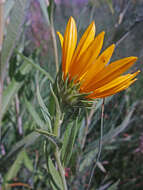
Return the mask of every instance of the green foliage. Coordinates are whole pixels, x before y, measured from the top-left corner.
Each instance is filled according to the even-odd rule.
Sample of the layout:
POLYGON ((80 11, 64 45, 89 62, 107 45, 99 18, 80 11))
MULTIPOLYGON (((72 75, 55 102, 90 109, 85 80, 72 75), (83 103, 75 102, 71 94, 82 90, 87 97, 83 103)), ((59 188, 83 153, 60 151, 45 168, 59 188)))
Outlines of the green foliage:
MULTIPOLYGON (((8 107, 10 104, 15 95, 21 87, 24 82, 25 81, 18 82, 14 80, 16 79, 13 79, 5 89, 3 93, 3 95, 2 102, 3 100, 2 109, 2 116, 4 115, 8 108, 8 107)), ((19 71, 23 74, 25 74, 30 71, 31 68, 30 65, 26 65, 24 64, 20 67, 19 71)))
MULTIPOLYGON (((131 55, 139 56, 139 62, 136 68, 141 68, 142 57, 143 49, 141 40, 142 34, 142 15, 143 5, 141 0, 134 2, 106 0, 108 1, 99 0, 95 1, 90 0, 81 8, 82 4, 75 5, 73 0, 67 5, 63 3, 57 5, 54 1, 50 1, 48 6, 45 0, 40 0, 38 4, 41 10, 42 20, 44 26, 49 33, 44 34, 50 37, 47 41, 39 42, 43 47, 45 42, 49 48, 46 52, 42 51, 40 46, 35 47, 32 43, 33 36, 42 35, 39 24, 37 34, 34 34, 34 29, 33 22, 28 20, 27 16, 32 10, 32 6, 28 0, 6 0, 4 7, 4 19, 10 23, 5 25, 5 35, 1 57, 2 63, 1 72, 4 79, 2 97, 2 105, 0 105, 0 113, 2 117, 1 139, 0 150, 0 180, 4 188, 11 189, 10 184, 23 183, 28 184, 32 189, 45 190, 49 189, 60 190, 64 190, 63 178, 65 178, 69 190, 78 189, 87 189, 91 174, 92 168, 96 166, 91 185, 89 189, 106 190, 123 190, 129 188, 132 190, 138 189, 142 189, 142 177, 143 173, 142 156, 142 104, 142 74, 134 86, 114 97, 105 98, 104 126, 101 156, 97 163, 97 157, 99 150, 102 100, 97 100, 91 108, 92 103, 83 110, 83 108, 77 109, 75 104, 74 109, 67 110, 68 106, 61 104, 60 94, 57 93, 57 87, 63 98, 64 95, 60 85, 56 87, 57 83, 57 78, 54 59, 51 53, 54 49, 51 35, 53 20, 56 29, 63 32, 68 18, 73 15, 77 21, 78 25, 78 32, 80 36, 91 20, 96 20, 97 29, 97 33, 104 29, 107 31, 104 48, 115 41, 117 48, 113 59, 117 59, 119 55, 126 56, 131 55), (32 33, 28 32, 32 24, 32 33), (26 38, 30 33, 30 39, 26 38)), ((14 189, 28 189, 24 187, 14 187, 14 189)), ((61 51, 58 44, 58 51, 61 56, 61 51)), ((63 82, 59 79, 58 84, 63 82)), ((62 60, 59 55, 59 62, 62 60)))
POLYGON ((48 126, 49 131, 52 132, 51 117, 47 107, 46 106, 43 99, 42 98, 40 94, 40 91, 38 83, 37 85, 37 97, 40 107, 41 105, 41 110, 44 117, 45 121, 48 126))
POLYGON ((47 128, 46 127, 45 124, 41 119, 38 114, 35 110, 31 103, 29 102, 25 99, 25 104, 27 109, 31 115, 33 119, 38 126, 39 127, 43 129, 47 128))
POLYGON ((63 162, 64 167, 65 166, 68 166, 69 162, 71 158, 75 142, 78 131, 78 130, 80 126, 78 123, 78 118, 73 122, 68 124, 67 129, 65 130, 62 149, 61 156, 61 158, 63 162))
POLYGON ((62 182, 59 174, 52 161, 50 157, 48 157, 48 168, 50 175, 51 173, 52 179, 54 182, 55 183, 50 182, 52 183, 52 187, 53 185, 55 190, 56 188, 57 190, 56 186, 57 186, 59 190, 60 189, 62 189, 62 182), (56 185, 55 187, 54 183, 56 184, 56 185))
MULTIPOLYGON (((25 10, 27 6, 27 0, 16 0, 14 4, 10 4, 8 9, 7 10, 11 9, 12 5, 13 6, 10 22, 7 27, 7 32, 6 37, 3 44, 2 54, 1 65, 3 71, 3 75, 5 75, 5 70, 8 65, 8 63, 12 54, 14 48, 18 39, 20 36, 21 31, 21 27, 24 22, 25 16, 25 10)), ((9 12, 8 13, 7 11, 5 16, 6 18, 9 12)), ((9 5, 7 4, 6 4, 7 6, 9 5)))
POLYGON ((8 171, 5 177, 5 181, 7 182, 10 181, 17 176, 17 175, 20 170, 20 167, 21 169, 23 162, 25 166, 25 167, 29 169, 29 171, 33 171, 33 167, 32 163, 27 154, 25 150, 24 150, 20 152, 17 157, 10 169, 8 171))

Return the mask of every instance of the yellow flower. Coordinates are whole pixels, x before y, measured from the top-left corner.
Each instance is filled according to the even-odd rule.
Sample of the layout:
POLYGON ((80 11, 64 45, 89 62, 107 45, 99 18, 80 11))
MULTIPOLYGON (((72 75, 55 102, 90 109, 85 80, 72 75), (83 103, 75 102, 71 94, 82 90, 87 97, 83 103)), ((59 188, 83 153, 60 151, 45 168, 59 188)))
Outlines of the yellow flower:
POLYGON ((115 48, 114 44, 110 45, 107 49, 100 53, 103 45, 104 35, 104 31, 99 34, 95 37, 95 25, 93 21, 88 27, 77 45, 77 29, 75 21, 72 17, 70 17, 65 31, 64 38, 60 32, 57 32, 58 36, 59 36, 62 48, 62 65, 63 79, 65 82, 68 76, 69 81, 74 81, 74 84, 79 84, 79 90, 80 94, 86 94, 90 93, 86 97, 90 99, 103 98, 117 93, 129 87, 132 83, 136 81, 136 75, 140 72, 138 71, 132 74, 121 75, 126 71, 134 64, 138 57, 129 57, 118 60, 109 64, 110 60, 115 48))

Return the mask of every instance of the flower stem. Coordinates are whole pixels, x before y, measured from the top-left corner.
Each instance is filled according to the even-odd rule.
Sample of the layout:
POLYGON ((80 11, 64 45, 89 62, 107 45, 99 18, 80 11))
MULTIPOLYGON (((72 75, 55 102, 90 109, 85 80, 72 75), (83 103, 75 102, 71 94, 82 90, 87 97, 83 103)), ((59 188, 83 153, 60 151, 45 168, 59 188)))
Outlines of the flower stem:
MULTIPOLYGON (((56 114, 54 124, 54 131, 53 131, 55 136, 60 137, 60 127, 63 120, 59 105, 58 101, 59 100, 55 97, 56 105, 56 114)), ((58 166, 58 168, 61 178, 63 186, 63 190, 67 190, 67 186, 66 182, 65 175, 64 176, 65 172, 64 169, 61 163, 60 156, 60 151, 57 145, 54 155, 55 155, 55 159, 58 166)), ((55 96, 54 93, 53 92, 53 96, 55 96)))
POLYGON ((60 159, 60 153, 57 147, 55 153, 55 158, 57 163, 60 175, 62 180, 63 186, 64 189, 62 190, 67 190, 67 186, 65 177, 64 172, 65 174, 64 169, 62 166, 60 159))
MULTIPOLYGON (((54 154, 55 154, 56 164, 57 162, 58 167, 62 182, 63 186, 64 189, 62 190, 67 190, 67 186, 65 177, 64 173, 65 173, 64 169, 61 163, 60 156, 60 152, 57 146, 56 149, 56 150, 54 154)), ((56 124, 54 128, 55 130, 54 129, 54 134, 57 136, 59 136, 60 132, 59 134, 59 128, 61 124, 61 121, 58 119, 60 118, 57 118, 56 124), (58 123, 60 124, 57 125, 57 121, 58 121, 59 121, 58 123)), ((59 117, 60 116, 56 116, 58 117, 59 117)))

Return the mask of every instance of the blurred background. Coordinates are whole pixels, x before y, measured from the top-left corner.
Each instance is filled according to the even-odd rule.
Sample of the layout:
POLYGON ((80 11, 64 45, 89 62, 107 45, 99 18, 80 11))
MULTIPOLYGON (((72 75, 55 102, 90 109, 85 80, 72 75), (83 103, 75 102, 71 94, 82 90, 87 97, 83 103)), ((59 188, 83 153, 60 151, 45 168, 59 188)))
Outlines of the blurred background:
MULTIPOLYGON (((118 94, 113 97, 109 98, 105 106, 104 121, 104 133, 109 136, 108 140, 105 140, 99 164, 95 171, 94 178, 92 182, 91 189, 103 190, 107 189, 112 190, 116 189, 123 190, 130 188, 130 190, 143 190, 143 96, 143 13, 143 0, 55 0, 53 15, 53 20, 55 31, 60 31, 63 35, 68 20, 70 16, 74 17, 76 21, 78 29, 78 41, 87 27, 94 19, 96 26, 96 34, 104 30, 106 34, 103 49, 114 42, 117 45, 112 60, 116 60, 128 56, 137 56, 139 59, 130 72, 140 69, 141 73, 137 76, 138 80, 133 85, 123 92, 118 94), (132 115, 129 120, 129 114, 132 110, 132 115), (109 135, 110 132, 115 132, 110 137, 109 135)), ((16 143, 21 142, 22 143, 28 140, 26 135, 33 131, 35 124, 32 120, 32 116, 29 115, 30 109, 29 105, 24 103, 25 96, 35 107, 40 115, 39 107, 35 95, 35 71, 32 69, 29 73, 25 75, 13 72, 19 68, 19 64, 14 65, 15 59, 15 53, 11 59, 9 70, 9 75, 7 78, 6 85, 14 77, 17 82, 24 80, 24 82, 20 87, 3 119, 4 128, 2 132, 1 158, 6 157, 1 163, 6 163, 10 160, 8 165, 12 164, 16 157, 18 150, 16 143)), ((26 56, 29 56, 55 78, 56 69, 53 44, 51 30, 48 23, 40 0, 29 0, 29 4, 27 10, 22 34, 20 38, 20 47, 26 56)), ((40 190, 48 189, 48 180, 44 174, 45 166, 43 155, 43 150, 39 150, 43 141, 40 137, 34 145, 30 140, 26 153, 25 159, 17 169, 14 176, 9 177, 11 183, 22 181, 34 189, 40 190)), ((87 189, 87 184, 89 180, 90 172, 93 165, 92 161, 95 159, 93 152, 95 145, 100 133, 100 116, 98 110, 92 116, 85 146, 83 150, 84 154, 81 163, 80 171, 76 178, 73 177, 77 166, 74 161, 67 169, 66 174, 72 190, 82 190, 87 189)), ((40 76, 39 80, 41 84, 40 89, 43 96, 46 102, 49 91, 49 83, 40 76)), ((58 57, 60 63, 61 61, 61 50, 59 40, 56 36, 58 48, 58 57)), ((2 169, 2 173, 9 173, 8 168, 3 165, 2 169)), ((13 186, 12 189, 28 189, 23 186, 19 187, 13 186)), ((79 136, 76 147, 77 149, 81 139, 79 136)), ((49 6, 49 1, 45 0, 45 4, 49 6)), ((77 151, 75 154, 79 154, 77 151)))

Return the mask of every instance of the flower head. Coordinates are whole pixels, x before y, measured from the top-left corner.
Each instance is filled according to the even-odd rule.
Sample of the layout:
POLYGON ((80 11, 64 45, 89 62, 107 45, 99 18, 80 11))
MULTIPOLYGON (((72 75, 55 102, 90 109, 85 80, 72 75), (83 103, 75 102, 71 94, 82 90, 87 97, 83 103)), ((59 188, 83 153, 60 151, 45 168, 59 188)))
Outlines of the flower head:
POLYGON ((111 45, 101 53, 102 48, 104 39, 104 31, 100 33, 95 37, 95 25, 93 21, 86 29, 77 46, 77 29, 75 21, 71 16, 66 27, 64 38, 61 33, 57 32, 58 36, 59 36, 62 48, 62 65, 63 79, 64 83, 67 79, 69 84, 71 82, 78 86, 76 89, 81 95, 84 94, 85 98, 90 99, 103 98, 117 93, 129 87, 132 83, 136 81, 136 75, 140 72, 138 71, 132 74, 121 75, 126 71, 134 64, 138 57, 129 57, 125 58, 109 63, 115 48, 115 44, 111 45))

